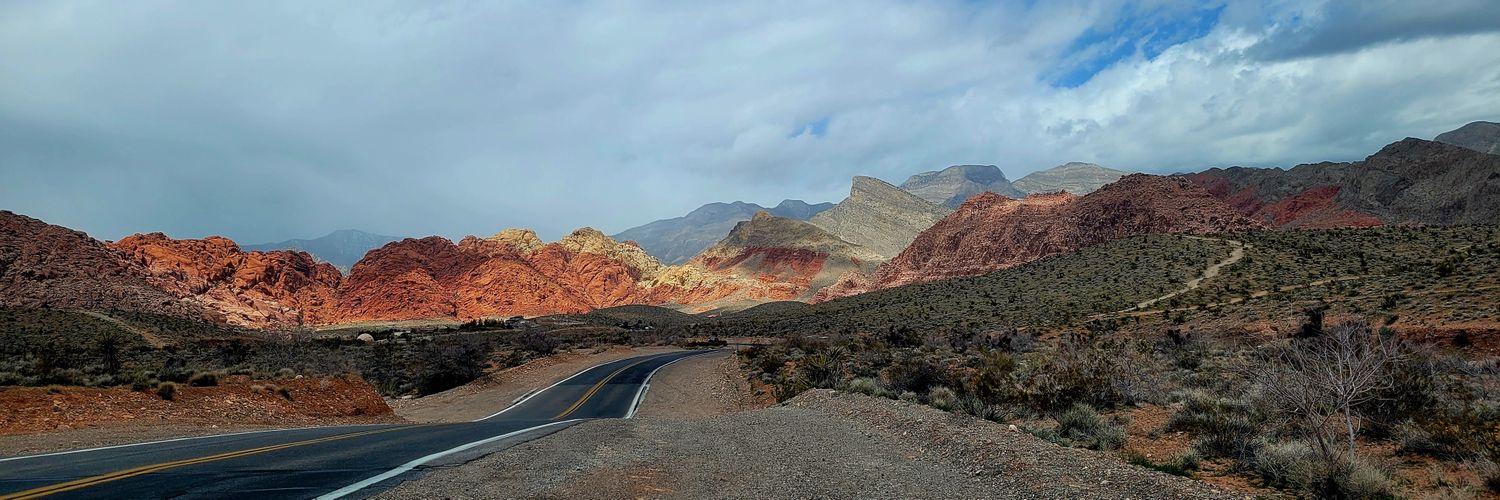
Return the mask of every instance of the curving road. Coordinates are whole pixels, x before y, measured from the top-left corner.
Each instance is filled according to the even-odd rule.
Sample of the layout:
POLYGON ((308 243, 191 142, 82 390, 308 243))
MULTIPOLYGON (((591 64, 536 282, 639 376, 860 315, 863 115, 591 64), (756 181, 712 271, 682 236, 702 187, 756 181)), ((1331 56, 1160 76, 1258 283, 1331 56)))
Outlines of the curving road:
POLYGON ((585 419, 631 417, 652 373, 669 362, 710 351, 683 351, 629 358, 595 366, 533 394, 487 418, 468 423, 413 425, 393 424, 310 428, 229 434, 0 459, 0 500, 39 498, 332 498, 369 496, 429 467, 466 461, 488 452, 557 431, 585 419))

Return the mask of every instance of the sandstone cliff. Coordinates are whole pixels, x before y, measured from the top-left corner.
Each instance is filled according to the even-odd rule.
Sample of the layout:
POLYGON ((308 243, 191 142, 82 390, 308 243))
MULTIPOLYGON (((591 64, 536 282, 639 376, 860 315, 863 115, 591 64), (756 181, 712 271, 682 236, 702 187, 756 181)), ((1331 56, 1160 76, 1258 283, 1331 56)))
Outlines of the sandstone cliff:
POLYGON ((334 292, 339 285, 341 275, 331 264, 318 262, 308 253, 290 251, 244 252, 231 240, 220 237, 174 240, 162 233, 132 235, 110 245, 130 261, 145 267, 154 286, 188 302, 199 304, 222 315, 225 322, 233 325, 257 328, 325 323, 331 319, 334 292))

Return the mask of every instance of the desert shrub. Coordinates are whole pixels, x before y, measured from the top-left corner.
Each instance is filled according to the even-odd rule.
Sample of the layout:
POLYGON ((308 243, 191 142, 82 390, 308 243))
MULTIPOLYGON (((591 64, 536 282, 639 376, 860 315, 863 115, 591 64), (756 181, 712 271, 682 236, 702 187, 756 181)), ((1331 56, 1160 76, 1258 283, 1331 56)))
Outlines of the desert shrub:
POLYGON ((1318 493, 1333 498, 1387 498, 1392 496, 1392 483, 1387 473, 1380 467, 1366 460, 1358 459, 1352 461, 1346 466, 1341 468, 1325 481, 1323 491, 1318 493))
POLYGON ((175 399, 179 387, 177 383, 168 381, 169 382, 161 382, 156 388, 157 395, 163 399, 170 401, 175 399))
POLYGON ((867 377, 856 377, 848 382, 843 389, 849 392, 859 393, 877 397, 891 397, 890 392, 883 387, 878 380, 867 377))
POLYGON ((1399 435, 1402 452, 1420 453, 1450 459, 1464 459, 1488 457, 1500 457, 1500 426, 1495 419, 1487 416, 1472 408, 1456 412, 1433 411, 1401 426, 1399 435))
POLYGON ((803 378, 811 388, 832 388, 841 380, 841 368, 838 356, 829 352, 820 352, 815 354, 804 356, 798 363, 799 376, 803 378))
POLYGON ((949 411, 960 408, 961 403, 957 394, 952 390, 946 387, 940 386, 935 386, 929 390, 927 399, 930 406, 942 410, 949 411))
POLYGON ((921 355, 905 352, 898 355, 881 373, 888 386, 898 391, 924 392, 934 385, 942 383, 942 375, 939 368, 921 355))
POLYGON ((452 341, 436 341, 427 343, 417 349, 415 366, 411 370, 412 381, 419 394, 424 395, 436 393, 465 384, 483 375, 487 362, 487 352, 480 343, 462 339, 452 341))
POLYGON ((217 386, 219 382, 219 374, 215 372, 206 371, 204 372, 197 372, 190 376, 187 382, 189 386, 200 387, 204 387, 217 386))
MULTIPOLYGON (((1157 463, 1142 455, 1132 452, 1125 455, 1126 462, 1131 464, 1169 474, 1186 477, 1191 477, 1191 469, 1184 466, 1182 461, 1177 460, 1161 463, 1157 463)), ((1192 468, 1196 468, 1195 462, 1192 468)))
POLYGON ((1055 351, 1033 357, 1023 373, 1018 374, 1022 402, 1028 406, 1046 411, 1056 411, 1069 408, 1076 402, 1098 407, 1114 407, 1135 402, 1145 386, 1145 367, 1150 363, 1127 342, 1076 337, 1059 345, 1055 351))
POLYGON ((1170 431, 1186 431, 1196 436, 1195 447, 1200 453, 1213 457, 1243 458, 1249 455, 1252 442, 1265 419, 1262 413, 1249 401, 1218 397, 1201 390, 1189 390, 1179 394, 1184 404, 1167 420, 1166 429, 1170 431))
POLYGON ((972 375, 969 382, 970 392, 985 401, 1005 401, 1014 398, 1014 384, 1012 377, 1017 367, 1014 357, 1005 352, 997 351, 987 351, 981 353, 978 359, 979 363, 978 369, 972 375))
POLYGON ((1392 484, 1386 471, 1370 461, 1356 457, 1352 459, 1330 462, 1324 459, 1315 446, 1305 441, 1294 440, 1282 442, 1258 442, 1252 464, 1254 471, 1262 477, 1268 485, 1302 492, 1322 498, 1386 498, 1391 496, 1392 484))
POLYGON ((1307 489, 1315 483, 1322 474, 1323 462, 1312 446, 1304 441, 1262 442, 1257 443, 1251 467, 1270 486, 1299 490, 1307 489))
POLYGON ((1056 417, 1058 424, 1057 432, 1063 437, 1075 443, 1097 450, 1114 450, 1122 446, 1127 438, 1123 426, 1111 423, 1098 414, 1093 407, 1078 402, 1056 417))
POLYGON ((524 350, 530 351, 539 356, 551 355, 560 346, 560 340, 555 337, 540 330, 534 330, 523 333, 520 347, 524 350))

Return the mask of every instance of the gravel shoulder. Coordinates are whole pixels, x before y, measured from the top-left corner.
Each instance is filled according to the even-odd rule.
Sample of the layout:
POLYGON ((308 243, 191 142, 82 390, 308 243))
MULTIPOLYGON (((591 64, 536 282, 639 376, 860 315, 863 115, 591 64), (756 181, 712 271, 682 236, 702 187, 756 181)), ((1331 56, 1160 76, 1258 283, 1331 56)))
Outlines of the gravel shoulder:
POLYGON ((904 402, 817 389, 770 408, 721 415, 589 421, 464 464, 433 468, 421 477, 382 493, 380 498, 620 498, 625 497, 720 498, 849 497, 873 498, 1232 498, 1237 495, 1198 482, 1129 465, 1091 451, 1060 447, 1000 424, 904 402))
POLYGON ((768 407, 775 404, 774 397, 764 390, 757 390, 747 380, 738 363, 738 359, 730 349, 687 358, 665 366, 653 376, 636 418, 700 418, 768 407))

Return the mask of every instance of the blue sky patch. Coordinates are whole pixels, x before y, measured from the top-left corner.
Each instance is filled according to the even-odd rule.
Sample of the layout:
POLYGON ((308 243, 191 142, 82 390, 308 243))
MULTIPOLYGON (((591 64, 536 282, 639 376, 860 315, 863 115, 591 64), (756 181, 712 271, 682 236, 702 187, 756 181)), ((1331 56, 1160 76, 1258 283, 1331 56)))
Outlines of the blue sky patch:
POLYGON ((1160 9, 1149 11, 1139 11, 1134 7, 1128 7, 1113 24, 1092 27, 1076 38, 1061 55, 1063 64, 1048 77, 1048 83, 1054 87, 1075 88, 1091 80, 1096 74, 1138 53, 1151 61, 1170 47, 1206 36, 1218 24, 1224 5, 1210 5, 1179 12, 1160 9))
POLYGON ((821 138, 825 135, 828 124, 832 116, 825 116, 816 120, 804 124, 793 131, 788 137, 792 138, 804 135, 810 135, 821 138))

